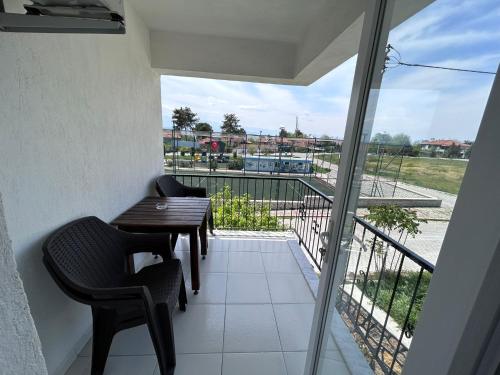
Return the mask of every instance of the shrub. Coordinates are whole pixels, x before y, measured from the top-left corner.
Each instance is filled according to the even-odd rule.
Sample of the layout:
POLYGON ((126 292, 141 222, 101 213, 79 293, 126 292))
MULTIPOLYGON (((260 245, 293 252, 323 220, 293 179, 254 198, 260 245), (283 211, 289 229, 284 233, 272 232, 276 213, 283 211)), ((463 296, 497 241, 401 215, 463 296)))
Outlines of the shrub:
POLYGON ((228 165, 228 169, 233 170, 242 170, 243 168, 243 158, 239 157, 238 158, 231 160, 228 165))
MULTIPOLYGON (((402 329, 407 328, 411 331, 413 331, 417 323, 427 292, 432 275, 428 272, 424 272, 420 281, 413 306, 408 319, 407 327, 403 327, 406 319, 411 302, 418 280, 419 272, 413 271, 404 271, 400 275, 390 313, 390 316, 399 324, 402 329)), ((380 275, 378 272, 371 274, 365 286, 364 279, 357 281, 358 287, 361 289, 365 288, 366 295, 371 299, 375 299, 374 304, 387 312, 389 307, 397 276, 397 272, 393 271, 386 271, 382 276, 377 289, 377 281, 380 275)))
POLYGON ((237 195, 233 195, 229 185, 225 185, 222 191, 212 195, 211 200, 213 209, 214 221, 215 227, 221 229, 259 230, 280 230, 280 224, 279 219, 271 215, 270 208, 258 202, 253 201, 249 194, 237 195))

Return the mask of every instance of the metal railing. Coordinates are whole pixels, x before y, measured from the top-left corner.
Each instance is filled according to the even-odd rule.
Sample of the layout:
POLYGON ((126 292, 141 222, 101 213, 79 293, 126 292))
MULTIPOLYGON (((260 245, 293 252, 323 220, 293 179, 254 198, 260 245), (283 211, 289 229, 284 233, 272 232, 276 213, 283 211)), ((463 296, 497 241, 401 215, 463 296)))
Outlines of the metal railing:
MULTIPOLYGON (((388 235, 361 218, 354 216, 352 236, 344 252, 345 270, 339 289, 336 308, 372 367, 377 373, 398 374, 402 371, 415 326, 434 266, 388 235)), ((321 270, 326 250, 320 236, 327 232, 333 200, 303 179, 295 177, 252 176, 176 174, 177 181, 190 186, 205 187, 211 197, 216 229, 238 230, 293 231, 316 267, 321 270)))
POLYGON ((402 372, 420 310, 427 292, 428 284, 434 269, 433 265, 406 247, 361 218, 355 216, 352 239, 347 249, 347 260, 342 284, 339 288, 339 294, 336 307, 359 345, 365 349, 365 356, 371 359, 371 368, 386 374, 398 374, 402 372))
POLYGON ((294 231, 298 237, 300 244, 304 247, 316 266, 321 269, 325 252, 319 235, 327 229, 332 203, 332 199, 304 180, 299 178, 288 177, 216 175, 176 174, 176 179, 185 185, 206 188, 208 194, 211 198, 215 225, 217 229, 261 231, 294 231))

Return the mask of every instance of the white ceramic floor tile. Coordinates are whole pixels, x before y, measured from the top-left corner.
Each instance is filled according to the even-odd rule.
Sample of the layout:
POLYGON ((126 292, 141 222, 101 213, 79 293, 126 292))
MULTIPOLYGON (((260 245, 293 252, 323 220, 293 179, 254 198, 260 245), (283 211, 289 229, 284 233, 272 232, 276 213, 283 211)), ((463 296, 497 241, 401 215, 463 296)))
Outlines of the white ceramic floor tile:
POLYGON ((191 284, 190 279, 186 283, 188 302, 188 306, 191 304, 204 304, 208 303, 213 304, 225 304, 227 273, 204 273, 200 275, 200 290, 196 296, 191 289, 191 284))
POLYGON ((124 330, 116 334, 113 339, 109 354, 113 356, 140 355, 155 355, 155 351, 148 329, 146 325, 142 325, 134 328, 124 330))
POLYGON ((286 375, 286 370, 282 353, 280 352, 274 352, 270 353, 223 353, 223 364, 222 375, 286 375))
POLYGON ((227 247, 225 248, 222 243, 221 238, 220 240, 217 236, 213 236, 209 235, 208 240, 208 252, 212 252, 210 251, 217 252, 227 252, 227 247))
MULTIPOLYGON (((157 364, 156 356, 121 356, 113 357, 109 356, 107 360, 105 368, 104 375, 135 375, 139 374, 144 375, 153 375, 157 364)), ((90 357, 78 357, 66 373, 66 375, 86 375, 90 374, 91 368, 91 361, 90 357)))
POLYGON ((283 253, 290 252, 290 249, 287 243, 287 241, 277 240, 265 240, 267 241, 262 241, 260 247, 262 253, 283 253))
POLYGON ((198 305, 194 304, 188 304, 186 312, 177 311, 174 315, 173 323, 174 327, 175 342, 177 354, 190 353, 218 353, 222 352, 224 324, 225 306, 223 305, 202 304, 198 305))
POLYGON ((226 304, 251 303, 257 304, 260 303, 271 303, 266 276, 265 274, 228 273, 226 304))
POLYGON ((291 252, 287 253, 263 253, 262 258, 266 274, 267 273, 290 273, 301 274, 301 271, 294 257, 291 252))
MULTIPOLYGON (((205 259, 199 257, 199 261, 200 273, 209 273, 213 272, 218 273, 222 273, 227 272, 228 256, 227 252, 223 252, 219 251, 219 252, 208 253, 205 259)), ((176 254, 177 258, 181 260, 182 265, 183 269, 190 269, 190 251, 177 251, 176 254)))
POLYGON ((267 275, 271 297, 273 303, 313 303, 315 302, 310 290, 305 280, 301 274, 271 273, 267 275))
POLYGON ((264 273, 264 267, 262 261, 261 252, 229 252, 228 272, 256 273, 264 273))
POLYGON ((305 367, 307 352, 283 352, 287 373, 289 375, 303 375, 305 367))
POLYGON ((283 351, 304 351, 308 349, 310 333, 314 311, 315 304, 274 304, 273 306, 275 314, 283 351))
POLYGON ((320 360, 319 367, 319 373, 324 374, 347 375, 351 375, 350 371, 348 369, 345 364, 341 361, 334 360, 327 358, 322 358, 324 359, 320 360))
POLYGON ((238 252, 242 251, 247 252, 260 252, 260 247, 262 240, 258 239, 253 239, 243 238, 241 239, 236 239, 228 240, 228 244, 227 242, 229 252, 237 251, 238 252))
POLYGON ((226 305, 226 312, 224 342, 224 352, 254 352, 281 351, 281 347, 273 311, 271 304, 263 304, 261 305, 226 305))
MULTIPOLYGON (((176 362, 175 375, 196 375, 200 374, 207 375, 221 375, 222 359, 222 353, 215 353, 213 354, 180 354, 176 355, 176 362)), ((154 375, 161 375, 158 366, 155 371, 154 375)))

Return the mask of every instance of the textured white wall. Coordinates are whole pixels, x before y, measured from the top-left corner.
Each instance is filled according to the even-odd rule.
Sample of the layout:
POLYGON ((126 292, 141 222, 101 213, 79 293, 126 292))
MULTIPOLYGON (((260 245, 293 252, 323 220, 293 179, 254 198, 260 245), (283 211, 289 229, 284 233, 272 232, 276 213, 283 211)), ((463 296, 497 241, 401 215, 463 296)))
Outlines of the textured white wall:
POLYGON ((8 236, 1 195, 0 196, 0 282, 0 318, 0 359, 1 373, 7 375, 23 374, 28 375, 43 375, 47 373, 44 359, 41 350, 41 345, 30 312, 26 295, 19 274, 18 274, 10 240, 8 236))
POLYGON ((150 192, 152 179, 162 171, 162 152, 160 86, 159 76, 151 70, 149 51, 149 32, 128 4, 126 8, 127 35, 106 35, 0 34, 0 191, 3 195, 7 226, 18 265, 41 342, 49 373, 58 374, 65 370, 76 354, 91 325, 89 308, 71 301, 59 290, 42 265, 41 246, 48 233, 70 220, 86 215, 95 215, 108 221, 150 192))

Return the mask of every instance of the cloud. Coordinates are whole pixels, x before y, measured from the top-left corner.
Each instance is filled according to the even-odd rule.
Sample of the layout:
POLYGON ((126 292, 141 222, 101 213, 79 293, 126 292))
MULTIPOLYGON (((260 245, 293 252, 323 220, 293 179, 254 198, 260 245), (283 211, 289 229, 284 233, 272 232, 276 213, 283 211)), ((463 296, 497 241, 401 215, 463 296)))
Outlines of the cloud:
MULTIPOLYGON (((235 112, 246 130, 253 133, 276 134, 283 125, 290 131, 294 129, 297 115, 301 131, 318 136, 325 134, 342 137, 344 133, 356 62, 355 56, 308 87, 300 87, 194 78, 163 76, 161 85, 164 126, 169 128, 171 112, 175 107, 190 106, 199 116, 200 120, 211 123, 215 129, 219 129, 224 113, 235 112)), ((400 67, 388 70, 385 74, 375 114, 374 132, 385 131, 392 133, 406 132, 415 140, 431 137, 474 139, 479 125, 494 76, 411 67, 400 67)), ((390 33, 390 42, 402 53, 402 61, 481 70, 496 70, 500 59, 500 31, 493 15, 500 15, 500 6, 497 0, 441 0, 431 4, 422 11, 397 27, 390 33)))
POLYGON ((188 106, 199 115, 200 120, 210 122, 215 129, 219 129, 224 113, 233 112, 239 117, 243 126, 250 132, 257 132, 261 131, 265 134, 276 134, 282 125, 290 131, 295 130, 296 118, 298 116, 300 129, 304 132, 319 136, 323 134, 339 137, 343 136, 355 63, 352 59, 337 70, 332 72, 316 83, 308 87, 300 87, 286 86, 182 77, 162 76, 162 103, 164 123, 164 127, 170 127, 170 114, 173 109, 180 106, 188 106))

